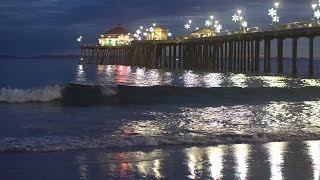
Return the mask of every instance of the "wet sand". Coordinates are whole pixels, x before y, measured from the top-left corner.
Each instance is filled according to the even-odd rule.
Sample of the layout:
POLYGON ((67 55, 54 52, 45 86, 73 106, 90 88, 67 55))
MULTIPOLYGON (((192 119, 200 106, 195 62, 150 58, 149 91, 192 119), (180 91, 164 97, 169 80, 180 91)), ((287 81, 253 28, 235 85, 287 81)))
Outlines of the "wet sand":
POLYGON ((9 180, 31 179, 34 180, 50 180, 97 179, 209 179, 287 179, 291 180, 295 179, 299 180, 320 179, 320 141, 297 141, 295 142, 277 142, 262 144, 244 144, 209 146, 202 147, 196 146, 179 146, 153 147, 118 149, 104 149, 84 151, 52 152, 34 152, 0 153, 0 179, 9 180))

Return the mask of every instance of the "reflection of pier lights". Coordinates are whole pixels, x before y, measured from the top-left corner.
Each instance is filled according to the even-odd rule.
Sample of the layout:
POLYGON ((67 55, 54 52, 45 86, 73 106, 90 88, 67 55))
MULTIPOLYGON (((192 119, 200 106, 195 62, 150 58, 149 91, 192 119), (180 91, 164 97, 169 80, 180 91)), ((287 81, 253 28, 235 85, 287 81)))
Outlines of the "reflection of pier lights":
POLYGON ((184 150, 185 153, 187 157, 187 164, 189 169, 189 173, 188 178, 193 179, 199 179, 202 175, 201 170, 203 169, 204 163, 203 159, 204 153, 201 148, 193 147, 192 148, 188 148, 184 150))
MULTIPOLYGON (((80 48, 83 44, 82 43, 82 40, 83 36, 79 36, 77 39, 78 44, 79 42, 80 48)), ((82 60, 83 62, 82 52, 80 56, 80 60, 79 64, 81 64, 82 60)))
POLYGON ((183 83, 184 81, 184 86, 189 87, 194 87, 198 86, 200 82, 199 77, 200 76, 194 73, 192 72, 194 71, 189 70, 191 71, 186 71, 185 74, 182 75, 183 83))
POLYGON ((117 83, 125 83, 127 82, 128 72, 129 74, 128 66, 120 65, 116 65, 115 74, 115 79, 117 83))
POLYGON ((79 64, 81 65, 78 65, 77 72, 77 77, 76 78, 77 82, 85 82, 86 81, 85 72, 83 68, 83 65, 79 64))
POLYGON ((143 162, 139 160, 136 164, 135 162, 136 169, 139 173, 140 174, 146 177, 148 177, 154 179, 163 179, 164 177, 165 176, 161 173, 161 169, 163 158, 163 154, 162 150, 154 150, 154 151, 146 153, 142 152, 136 153, 133 154, 135 159, 136 158, 139 159, 143 159, 143 162), (159 158, 152 160, 147 160, 149 161, 144 160, 146 157, 159 157, 159 158))
POLYGON ((250 152, 250 146, 246 144, 238 144, 233 146, 234 150, 234 156, 236 159, 237 178, 238 179, 242 180, 247 179, 248 169, 248 159, 250 152))
POLYGON ((313 170, 314 176, 314 180, 319 180, 320 178, 320 142, 318 141, 308 141, 307 143, 308 149, 308 153, 312 161, 313 170))
POLYGON ((223 169, 223 157, 225 153, 225 150, 226 146, 225 146, 221 145, 223 146, 211 147, 207 149, 207 154, 210 165, 210 170, 212 179, 222 179, 223 177, 222 171, 223 169))
POLYGON ((84 179, 84 180, 88 179, 88 164, 86 155, 83 153, 78 156, 76 156, 77 165, 78 163, 79 165, 79 171, 80 179, 84 179))
POLYGON ((286 149, 287 145, 287 143, 285 142, 273 142, 265 145, 268 151, 269 155, 269 160, 271 175, 270 179, 275 180, 279 180, 283 179, 282 170, 283 170, 284 156, 283 154, 286 149))

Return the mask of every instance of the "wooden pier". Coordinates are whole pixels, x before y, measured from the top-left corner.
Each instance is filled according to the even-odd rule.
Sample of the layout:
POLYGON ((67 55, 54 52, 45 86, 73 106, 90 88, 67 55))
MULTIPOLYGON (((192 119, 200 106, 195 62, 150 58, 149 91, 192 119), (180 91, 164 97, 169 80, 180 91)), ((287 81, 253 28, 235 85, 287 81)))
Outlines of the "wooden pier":
POLYGON ((247 33, 189 39, 164 41, 133 41, 131 45, 127 46, 111 47, 92 45, 85 45, 81 46, 81 55, 85 62, 89 64, 118 64, 134 66, 141 66, 149 68, 164 68, 217 71, 221 72, 246 72, 257 73, 261 71, 267 73, 271 73, 271 47, 272 41, 277 41, 277 74, 283 74, 284 68, 283 57, 284 39, 292 39, 292 66, 291 68, 293 76, 298 73, 297 61, 298 45, 299 38, 309 38, 309 74, 311 77, 314 73, 314 38, 320 35, 320 27, 308 27, 306 28, 286 29, 282 30, 247 33))

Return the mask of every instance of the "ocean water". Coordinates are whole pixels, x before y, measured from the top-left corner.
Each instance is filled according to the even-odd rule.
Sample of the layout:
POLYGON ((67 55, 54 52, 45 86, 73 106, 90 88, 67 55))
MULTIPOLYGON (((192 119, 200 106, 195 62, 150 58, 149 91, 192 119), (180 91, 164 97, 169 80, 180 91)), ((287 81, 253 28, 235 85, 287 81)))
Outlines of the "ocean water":
MULTIPOLYGON (((0 179, 186 179, 319 179, 320 169, 320 82, 318 71, 319 63, 316 61, 316 77, 307 77, 306 65, 299 69, 299 77, 269 75, 261 75, 234 73, 222 73, 161 69, 150 69, 117 65, 96 65, 78 64, 78 58, 31 58, 17 59, 0 59, 0 179)), ((289 75, 290 63, 286 61, 285 72, 289 75)))
POLYGON ((247 143, 300 140, 320 140, 320 80, 316 78, 263 75, 250 75, 230 73, 218 73, 181 70, 157 69, 149 69, 119 65, 94 65, 78 64, 78 58, 30 58, 28 59, 0 59, 0 112, 1 116, 0 137, 0 152, 25 151, 59 151, 103 148, 140 147, 175 145, 212 145, 236 143, 247 143))

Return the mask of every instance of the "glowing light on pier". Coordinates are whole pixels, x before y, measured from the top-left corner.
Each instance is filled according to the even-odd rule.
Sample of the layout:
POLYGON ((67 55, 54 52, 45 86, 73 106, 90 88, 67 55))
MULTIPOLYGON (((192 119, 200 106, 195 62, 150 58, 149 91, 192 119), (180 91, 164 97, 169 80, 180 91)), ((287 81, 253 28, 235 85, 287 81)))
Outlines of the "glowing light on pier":
POLYGON ((84 37, 80 36, 77 38, 77 42, 82 42, 82 38, 84 37))
MULTIPOLYGON (((214 29, 215 29, 216 33, 220 33, 222 29, 222 25, 218 23, 220 22, 216 20, 214 22, 214 16, 210 16, 209 19, 208 18, 205 22, 205 26, 210 27, 214 29)), ((213 32, 211 32, 211 37, 213 34, 213 32)))
POLYGON ((192 20, 188 20, 188 21, 184 26, 185 29, 187 30, 191 30, 191 28, 192 20))
POLYGON ((142 40, 142 35, 144 35, 144 31, 143 33, 144 28, 145 27, 141 26, 135 31, 137 32, 132 35, 134 36, 136 40, 142 40))
POLYGON ((317 25, 319 24, 320 14, 320 0, 317 2, 319 3, 313 3, 311 6, 313 10, 313 14, 314 18, 312 18, 312 25, 315 26, 313 25, 317 25))
POLYGON ((235 23, 239 23, 239 33, 244 32, 246 32, 247 31, 248 23, 244 18, 242 15, 242 10, 238 10, 237 13, 232 16, 232 21, 237 22, 235 23))
POLYGON ((184 27, 185 29, 189 30, 191 28, 190 24, 185 24, 184 27))
POLYGON ((319 0, 319 4, 312 4, 312 8, 314 11, 314 16, 317 20, 318 19, 320 18, 320 0, 319 0))
POLYGON ((274 7, 268 10, 268 15, 271 17, 272 21, 272 27, 275 29, 279 28, 277 27, 280 20, 280 17, 278 15, 279 2, 276 2, 274 5, 274 7))

